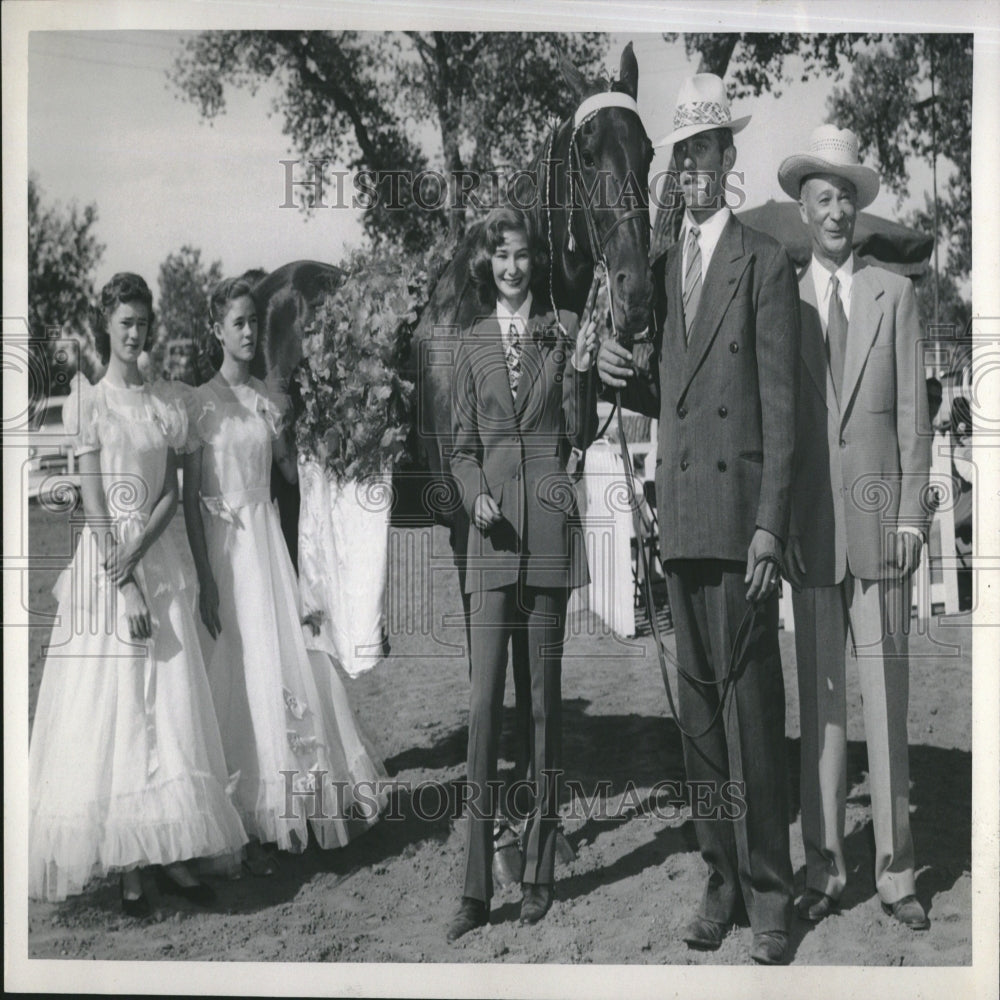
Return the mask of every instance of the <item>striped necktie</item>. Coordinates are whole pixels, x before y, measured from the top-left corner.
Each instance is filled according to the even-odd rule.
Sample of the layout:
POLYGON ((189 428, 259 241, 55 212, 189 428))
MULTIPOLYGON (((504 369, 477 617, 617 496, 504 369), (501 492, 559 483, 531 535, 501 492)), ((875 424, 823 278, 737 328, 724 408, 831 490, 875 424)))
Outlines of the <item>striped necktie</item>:
POLYGON ((838 399, 842 389, 848 322, 839 293, 839 281, 835 274, 830 280, 830 297, 827 327, 827 340, 831 373, 838 399))
POLYGON ((517 324, 512 320, 509 327, 507 345, 505 351, 505 357, 507 365, 510 385, 512 395, 516 398, 521 372, 521 346, 517 324))
POLYGON ((683 305, 685 324, 685 340, 687 344, 699 303, 702 286, 702 267, 700 246, 698 240, 701 231, 698 226, 690 226, 687 247, 687 261, 684 278, 683 305))

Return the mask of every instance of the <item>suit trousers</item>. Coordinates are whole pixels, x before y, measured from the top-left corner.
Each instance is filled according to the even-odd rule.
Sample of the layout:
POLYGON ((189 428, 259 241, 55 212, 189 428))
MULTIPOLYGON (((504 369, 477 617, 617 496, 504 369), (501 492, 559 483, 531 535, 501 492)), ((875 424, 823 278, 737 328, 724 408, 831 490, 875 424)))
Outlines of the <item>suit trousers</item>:
MULTIPOLYGON (((787 771, 784 727, 785 703, 778 637, 778 611, 776 595, 761 607, 734 684, 716 721, 702 737, 683 737, 684 758, 695 829, 701 853, 710 871, 699 915, 721 923, 731 923, 739 916, 741 899, 754 932, 788 930, 793 889, 789 844, 787 771)), ((669 560, 665 565, 669 599, 674 621, 678 663, 698 684, 678 675, 679 711, 683 727, 694 735, 704 731, 719 706, 721 683, 728 669, 733 644, 747 607, 744 564, 719 560, 669 560)))
POLYGON ((831 587, 807 588, 793 595, 801 726, 801 803, 808 886, 838 899, 845 887, 847 875, 844 853, 846 786, 846 650, 849 632, 859 677, 868 754, 870 794, 875 844, 875 884, 881 900, 889 905, 915 891, 914 854, 909 815, 909 776, 907 722, 908 694, 908 636, 912 579, 862 580, 848 574, 842 583, 831 587))
POLYGON ((467 776, 470 786, 467 811, 466 869, 463 895, 488 902, 492 896, 493 817, 497 803, 497 776, 508 644, 514 634, 521 632, 516 644, 526 640, 531 692, 531 743, 534 791, 523 844, 525 860, 523 883, 553 884, 557 825, 557 772, 561 756, 561 664, 568 591, 528 587, 523 584, 472 593, 470 615, 472 682, 469 728, 467 776))

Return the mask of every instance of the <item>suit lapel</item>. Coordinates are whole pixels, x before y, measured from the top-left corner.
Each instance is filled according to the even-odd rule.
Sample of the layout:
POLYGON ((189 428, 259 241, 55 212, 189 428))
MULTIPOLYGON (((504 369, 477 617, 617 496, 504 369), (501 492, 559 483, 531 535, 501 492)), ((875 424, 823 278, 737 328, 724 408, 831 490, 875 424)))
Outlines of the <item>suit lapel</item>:
MULTIPOLYGON (((833 380, 829 373, 829 366, 826 345, 816 297, 812 262, 800 278, 799 286, 802 318, 800 352, 805 366, 820 395, 829 407, 828 387, 833 386, 833 380)), ((835 392, 839 393, 839 387, 834 387, 835 392)))
MULTIPOLYGON (((734 217, 730 217, 716 247, 704 279, 699 307, 690 331, 684 369, 683 395, 708 352, 718 332, 719 327, 739 284, 739 280, 751 259, 744 251, 742 226, 734 217)), ((683 331, 682 297, 677 304, 683 331)))
POLYGON ((879 330, 883 316, 880 300, 884 293, 884 289, 877 276, 877 269, 866 266, 855 258, 855 264, 844 368, 844 380, 841 395, 841 415, 845 418, 857 389, 866 360, 879 330))
POLYGON ((517 396, 514 402, 514 410, 520 421, 533 390, 540 377, 544 364, 544 359, 540 345, 541 336, 552 316, 536 305, 534 298, 526 329, 526 342, 522 345, 521 364, 521 374, 518 386, 517 396))
POLYGON ((499 322, 495 312, 491 316, 484 318, 476 328, 476 338, 477 350, 483 359, 483 368, 486 378, 493 384, 495 396, 501 403, 504 417, 515 418, 515 402, 511 389, 499 322))
POLYGON ((666 297, 666 318, 663 329, 662 342, 662 354, 669 371, 682 371, 685 365, 686 349, 684 339, 683 298, 681 267, 682 258, 680 242, 676 242, 667 253, 663 278, 666 297))

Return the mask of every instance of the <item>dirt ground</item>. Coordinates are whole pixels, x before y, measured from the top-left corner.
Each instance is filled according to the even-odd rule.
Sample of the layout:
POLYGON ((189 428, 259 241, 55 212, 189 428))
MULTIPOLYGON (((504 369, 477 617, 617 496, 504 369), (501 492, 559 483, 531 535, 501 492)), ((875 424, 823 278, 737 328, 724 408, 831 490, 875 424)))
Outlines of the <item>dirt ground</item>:
MULTIPOLYGON (((408 795, 397 797, 398 819, 386 820, 340 851, 282 855, 276 877, 214 883, 220 901, 213 912, 150 893, 160 904, 157 918, 140 922, 120 915, 116 881, 108 880, 61 904, 31 903, 28 915, 30 957, 219 961, 747 964, 751 939, 749 927, 735 927, 715 954, 688 951, 678 934, 700 899, 705 873, 689 818, 681 809, 649 809, 648 792, 659 780, 683 780, 680 736, 669 714, 650 638, 626 642, 602 633, 589 616, 575 620, 563 667, 565 775, 587 787, 609 780, 608 819, 567 815, 562 826, 577 858, 557 867, 556 903, 537 928, 518 927, 519 890, 502 890, 494 899, 491 923, 449 946, 443 933, 460 893, 463 841, 461 824, 421 819, 408 795), (630 781, 637 792, 618 810, 630 781)), ((965 617, 912 639, 910 712, 911 808, 917 860, 917 892, 933 923, 927 933, 911 933, 882 914, 873 884, 873 843, 857 677, 849 677, 847 848, 849 882, 840 913, 815 926, 793 925, 792 962, 797 965, 957 965, 971 962, 971 630, 965 617)), ((464 776, 468 684, 462 632, 454 617, 461 606, 443 529, 393 532, 400 552, 429 553, 429 560, 400 559, 389 582, 391 655, 361 677, 346 681, 354 708, 393 777, 411 784, 448 782, 464 776)), ((42 614, 55 611, 50 591, 60 559, 69 560, 69 523, 32 505, 30 519, 32 555, 54 557, 30 577, 31 609, 42 614)), ((797 892, 805 880, 798 818, 798 715, 793 636, 782 632, 791 810, 789 821, 797 892)), ((31 635, 30 712, 34 710, 48 629, 40 626, 31 635)), ((513 696, 509 682, 501 769, 513 768, 513 696)), ((181 516, 169 528, 184 545, 181 516)))

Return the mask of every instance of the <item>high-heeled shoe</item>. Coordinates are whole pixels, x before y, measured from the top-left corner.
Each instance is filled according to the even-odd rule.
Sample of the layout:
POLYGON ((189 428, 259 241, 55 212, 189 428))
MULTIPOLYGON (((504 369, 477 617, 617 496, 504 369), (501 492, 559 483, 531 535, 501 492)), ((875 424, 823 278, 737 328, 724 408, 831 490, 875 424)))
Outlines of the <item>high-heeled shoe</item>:
POLYGON ((157 886, 162 893, 176 896, 201 906, 210 906, 216 902, 217 897, 215 892, 209 885, 200 882, 189 886, 180 884, 165 868, 159 867, 156 873, 157 886))
POLYGON ((125 892, 124 878, 120 877, 120 899, 122 911, 124 915, 138 919, 142 919, 150 916, 152 911, 148 899, 144 893, 134 899, 126 897, 125 892))

